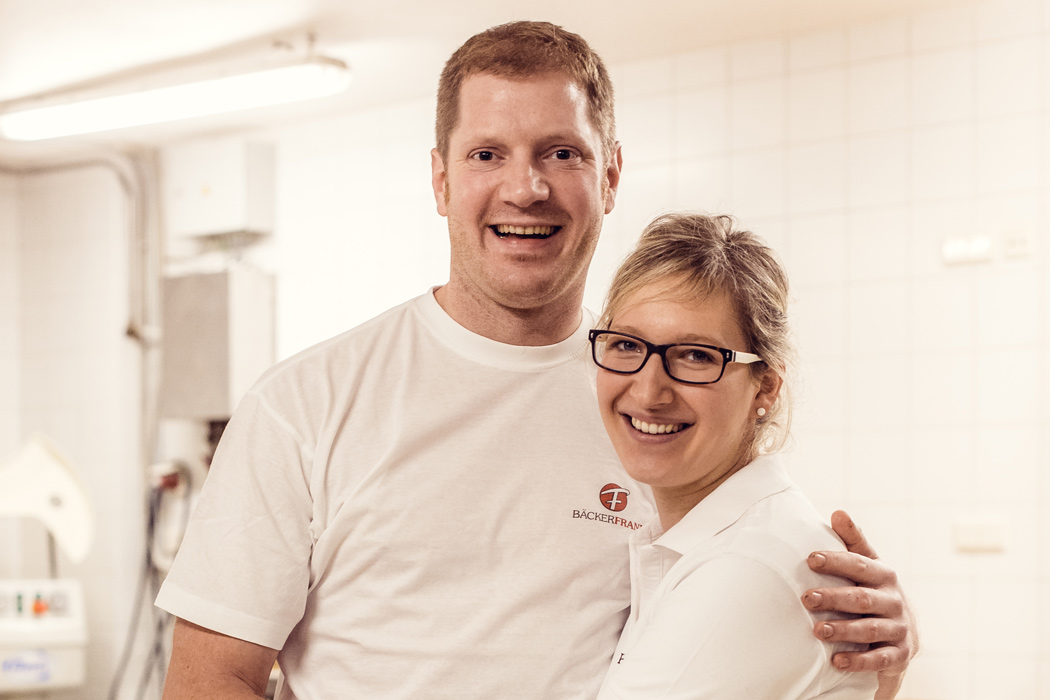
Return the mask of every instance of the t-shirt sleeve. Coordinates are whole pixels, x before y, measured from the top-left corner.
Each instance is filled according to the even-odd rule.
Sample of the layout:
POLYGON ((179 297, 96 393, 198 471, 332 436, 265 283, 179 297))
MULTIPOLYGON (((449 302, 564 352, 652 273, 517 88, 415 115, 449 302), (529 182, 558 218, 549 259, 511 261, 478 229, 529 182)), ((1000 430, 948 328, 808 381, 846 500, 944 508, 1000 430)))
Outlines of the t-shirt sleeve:
POLYGON ((271 407, 255 389, 245 397, 223 435, 175 561, 155 603, 172 614, 209 629, 275 649, 282 648, 287 637, 304 613, 310 580, 312 502, 309 486, 310 454, 301 435, 271 407))
POLYGON ((812 620, 788 582, 769 566, 746 556, 727 555, 705 563, 658 600, 645 627, 631 644, 618 650, 598 700, 756 700, 797 700, 820 691, 821 677, 830 661, 826 646, 812 635, 812 620))

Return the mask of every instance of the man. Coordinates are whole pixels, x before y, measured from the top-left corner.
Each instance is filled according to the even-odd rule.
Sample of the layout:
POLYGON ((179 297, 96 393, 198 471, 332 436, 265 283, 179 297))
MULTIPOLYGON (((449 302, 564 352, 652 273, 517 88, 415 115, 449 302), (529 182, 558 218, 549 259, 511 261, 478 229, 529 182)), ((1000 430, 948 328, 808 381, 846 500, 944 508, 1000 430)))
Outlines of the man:
MULTIPOLYGON (((439 86, 433 182, 438 211, 448 219, 452 251, 449 283, 274 367, 246 396, 224 435, 187 537, 157 603, 178 617, 165 699, 261 697, 273 660, 279 659, 286 680, 278 698, 592 698, 598 689, 625 618, 629 599, 627 536, 654 514, 647 493, 621 470, 600 423, 585 350, 591 318, 581 311, 586 274, 605 214, 613 209, 622 160, 614 135, 611 85, 602 62, 580 38, 546 23, 516 23, 495 28, 470 39, 447 63, 439 86)), ((828 553, 824 566, 872 588, 824 590, 816 607, 881 615, 861 622, 840 621, 815 631, 836 640, 899 642, 848 661, 861 669, 887 668, 883 697, 891 697, 912 649, 893 573, 873 559, 828 553)))

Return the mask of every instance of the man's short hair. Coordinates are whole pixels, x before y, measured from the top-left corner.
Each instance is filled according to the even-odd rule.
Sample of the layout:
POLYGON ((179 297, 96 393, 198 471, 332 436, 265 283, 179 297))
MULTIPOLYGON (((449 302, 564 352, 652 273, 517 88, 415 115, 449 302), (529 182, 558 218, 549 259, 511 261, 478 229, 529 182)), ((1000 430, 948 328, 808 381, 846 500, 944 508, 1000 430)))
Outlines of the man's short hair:
POLYGON ((471 37, 448 59, 439 80, 435 129, 438 154, 447 161, 451 133, 458 124, 460 89, 465 79, 472 75, 484 73, 512 79, 523 79, 546 73, 564 73, 586 93, 592 122, 601 136, 604 160, 609 161, 615 148, 615 129, 613 87, 604 63, 582 37, 548 22, 518 21, 493 27, 471 37))

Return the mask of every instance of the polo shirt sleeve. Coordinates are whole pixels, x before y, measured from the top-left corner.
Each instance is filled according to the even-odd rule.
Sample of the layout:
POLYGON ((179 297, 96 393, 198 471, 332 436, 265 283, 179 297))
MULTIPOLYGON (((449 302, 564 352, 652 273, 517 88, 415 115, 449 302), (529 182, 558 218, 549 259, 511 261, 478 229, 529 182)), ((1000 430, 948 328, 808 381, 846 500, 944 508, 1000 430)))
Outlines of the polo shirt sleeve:
POLYGON ((297 432, 256 392, 247 394, 224 433, 175 561, 155 603, 174 615, 217 632, 279 650, 303 615, 309 586, 310 571, 312 503, 308 475, 311 456, 297 432))
POLYGON ((829 647, 812 636, 813 620, 801 603, 792 585, 778 572, 761 562, 734 552, 706 562, 653 602, 651 614, 641 611, 647 623, 636 639, 614 662, 598 700, 756 700, 800 700, 823 690, 820 686, 830 658, 829 647))

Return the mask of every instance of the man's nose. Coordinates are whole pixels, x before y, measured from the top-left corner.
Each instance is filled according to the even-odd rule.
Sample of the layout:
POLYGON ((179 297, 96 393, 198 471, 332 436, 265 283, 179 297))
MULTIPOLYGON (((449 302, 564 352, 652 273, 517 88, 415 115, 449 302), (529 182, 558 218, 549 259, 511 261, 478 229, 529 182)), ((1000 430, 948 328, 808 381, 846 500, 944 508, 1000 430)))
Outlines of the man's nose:
POLYGON ((500 194, 503 200, 520 208, 525 208, 537 202, 544 201, 549 197, 550 189, 542 170, 530 161, 511 162, 504 171, 504 178, 500 194))

